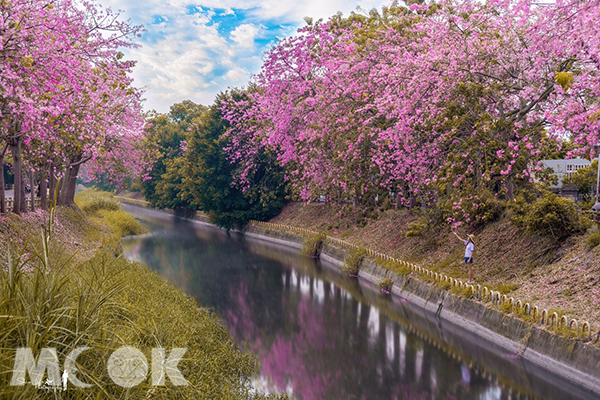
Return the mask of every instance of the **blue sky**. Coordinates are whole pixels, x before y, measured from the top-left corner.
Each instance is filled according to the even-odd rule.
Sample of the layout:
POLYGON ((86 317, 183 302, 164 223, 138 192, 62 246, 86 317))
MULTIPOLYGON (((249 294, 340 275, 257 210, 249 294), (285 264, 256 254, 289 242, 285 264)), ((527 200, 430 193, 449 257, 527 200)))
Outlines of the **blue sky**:
POLYGON ((280 38, 292 35, 303 25, 305 16, 326 19, 340 10, 345 16, 359 7, 365 11, 389 4, 390 0, 306 0, 302 2, 282 0, 99 0, 103 5, 122 12, 123 17, 144 26, 146 30, 140 42, 143 47, 125 51, 127 58, 138 61, 134 74, 136 85, 146 89, 145 109, 168 113, 170 105, 187 99, 206 105, 211 104, 216 94, 230 87, 244 86, 260 69, 262 54, 280 38))

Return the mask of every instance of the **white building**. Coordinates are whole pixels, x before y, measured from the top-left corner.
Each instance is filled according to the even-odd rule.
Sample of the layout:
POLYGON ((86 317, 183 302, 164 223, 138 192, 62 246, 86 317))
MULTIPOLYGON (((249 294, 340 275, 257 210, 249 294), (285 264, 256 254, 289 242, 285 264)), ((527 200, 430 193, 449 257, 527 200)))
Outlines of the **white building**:
POLYGON ((543 160, 541 161, 543 165, 552 169, 556 175, 558 179, 558 187, 562 187, 562 181, 565 176, 570 176, 579 169, 587 167, 591 165, 591 161, 584 159, 559 159, 557 160, 543 160))

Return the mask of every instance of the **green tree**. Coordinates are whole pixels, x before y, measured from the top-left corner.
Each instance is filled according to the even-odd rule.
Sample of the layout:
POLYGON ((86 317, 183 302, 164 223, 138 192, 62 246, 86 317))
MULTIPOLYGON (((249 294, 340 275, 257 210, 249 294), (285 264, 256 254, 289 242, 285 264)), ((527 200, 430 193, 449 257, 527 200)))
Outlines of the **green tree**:
POLYGON ((595 186, 597 181, 598 161, 595 159, 589 167, 581 168, 569 176, 566 176, 563 180, 563 185, 573 185, 577 186, 579 193, 583 195, 583 208, 590 208, 594 203, 593 198, 595 194, 592 191, 595 186), (586 207, 588 203, 590 207, 586 207))
POLYGON ((150 179, 143 182, 142 186, 144 195, 153 207, 174 209, 179 208, 191 208, 188 199, 181 193, 183 177, 181 173, 184 163, 183 155, 186 144, 185 140, 188 133, 206 111, 206 107, 186 100, 172 106, 169 114, 154 114, 149 120, 151 127, 149 128, 146 146, 149 153, 153 153, 156 161, 149 175, 150 179))
POLYGON ((234 185, 234 178, 239 167, 230 161, 224 149, 228 144, 228 138, 224 135, 229 127, 229 122, 223 118, 222 106, 224 102, 246 99, 245 92, 234 91, 219 94, 215 101, 188 135, 188 148, 186 152, 186 167, 184 171, 184 197, 189 198, 191 207, 209 213, 212 222, 227 229, 243 225, 252 219, 265 220, 275 216, 284 205, 285 195, 284 170, 277 164, 276 155, 266 150, 259 150, 256 166, 251 172, 248 185, 244 188, 234 185))

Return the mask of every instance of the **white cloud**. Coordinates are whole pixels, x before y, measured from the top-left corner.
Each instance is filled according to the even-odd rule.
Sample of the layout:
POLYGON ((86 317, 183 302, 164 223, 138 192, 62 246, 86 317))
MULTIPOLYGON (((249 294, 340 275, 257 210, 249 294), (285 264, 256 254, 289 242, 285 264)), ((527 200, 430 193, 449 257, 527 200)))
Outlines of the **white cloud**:
POLYGON ((385 5, 389 5, 392 0, 329 0, 325 1, 321 0, 288 1, 276 0, 199 0, 202 7, 217 8, 224 8, 228 7, 249 10, 253 10, 253 14, 262 19, 280 19, 284 22, 289 23, 300 23, 305 15, 316 19, 321 18, 326 19, 339 11, 343 12, 346 16, 351 11, 355 11, 357 6, 367 11, 373 8, 380 8, 385 5))
POLYGON ((224 12, 220 14, 220 16, 235 15, 235 13, 232 8, 228 7, 229 8, 226 8, 224 12))
POLYGON ((160 112, 167 112, 171 104, 187 99, 207 105, 211 104, 216 94, 228 87, 245 85, 251 76, 260 70, 262 52, 269 48, 269 41, 294 32, 296 28, 304 25, 303 16, 326 19, 340 10, 347 14, 359 5, 366 10, 388 4, 390 0, 326 0, 287 1, 277 0, 144 0, 100 0, 105 6, 123 10, 123 18, 132 20, 136 24, 143 24, 147 31, 141 40, 143 48, 124 50, 127 57, 138 61, 134 74, 136 85, 146 87, 146 109, 155 109, 160 112))
POLYGON ((243 47, 249 48, 254 46, 254 41, 256 37, 257 37, 262 28, 252 24, 243 24, 238 26, 232 31, 230 36, 232 40, 238 44, 238 46, 243 47))
POLYGON ((230 82, 234 82, 247 81, 250 77, 250 72, 244 68, 240 67, 235 67, 231 69, 230 69, 224 76, 223 78, 228 81, 230 82))

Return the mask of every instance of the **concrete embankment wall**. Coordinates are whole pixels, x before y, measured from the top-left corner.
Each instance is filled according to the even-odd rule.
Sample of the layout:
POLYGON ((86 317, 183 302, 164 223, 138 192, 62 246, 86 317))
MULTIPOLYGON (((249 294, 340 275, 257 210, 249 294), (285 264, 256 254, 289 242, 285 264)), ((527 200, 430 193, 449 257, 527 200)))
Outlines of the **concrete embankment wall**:
MULTIPOLYGON (((440 318, 476 334, 485 340, 502 347, 515 356, 528 360, 541 367, 595 393, 600 397, 600 349, 595 345, 579 340, 557 335, 539 326, 508 315, 495 308, 478 301, 455 295, 438 287, 408 275, 401 276, 379 266, 370 258, 366 258, 360 268, 359 279, 365 279, 376 284, 381 278, 390 277, 394 282, 393 293, 420 307, 434 313, 441 307, 440 318)), ((302 248, 303 239, 301 235, 289 232, 283 232, 262 227, 250 225, 244 233, 249 236, 297 248, 302 248)), ((321 254, 321 259, 340 267, 348 253, 344 248, 326 243, 321 254)))

